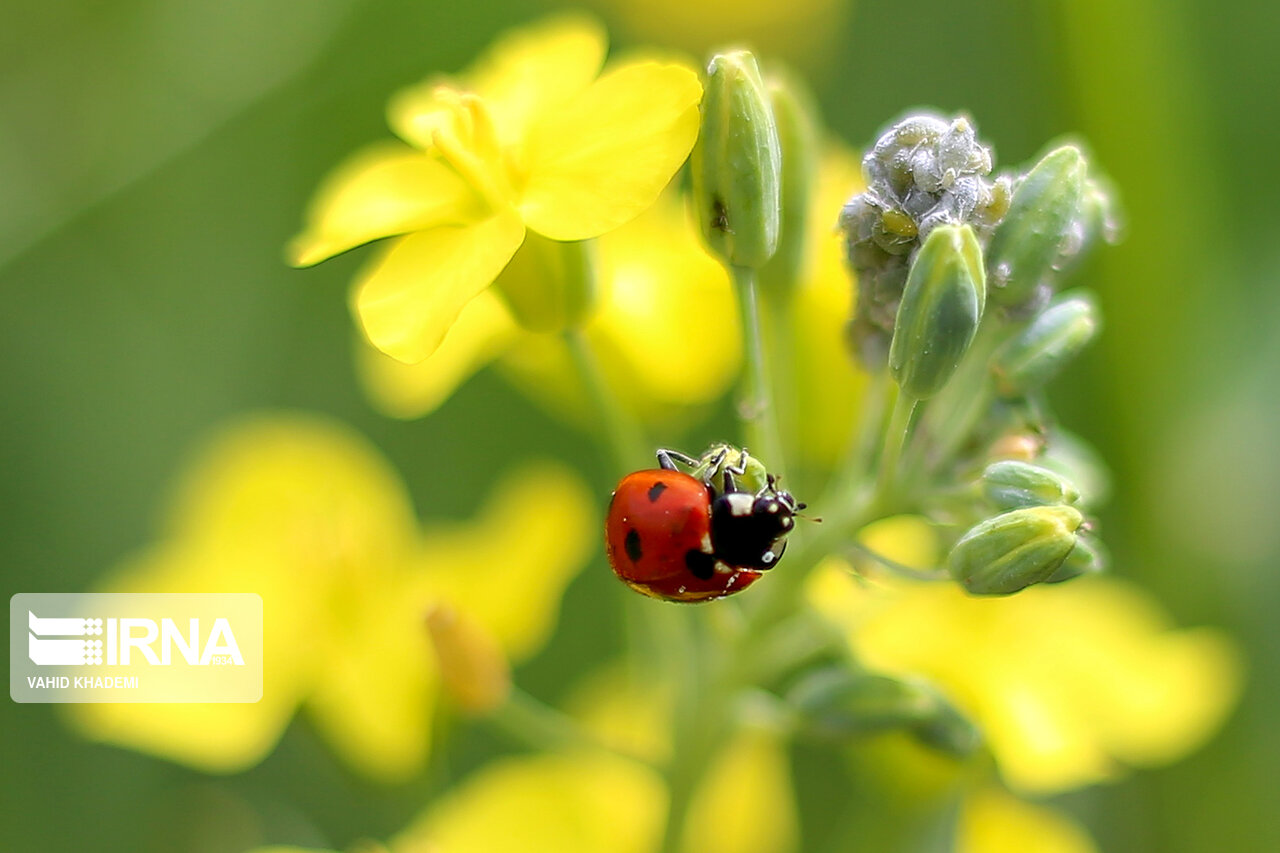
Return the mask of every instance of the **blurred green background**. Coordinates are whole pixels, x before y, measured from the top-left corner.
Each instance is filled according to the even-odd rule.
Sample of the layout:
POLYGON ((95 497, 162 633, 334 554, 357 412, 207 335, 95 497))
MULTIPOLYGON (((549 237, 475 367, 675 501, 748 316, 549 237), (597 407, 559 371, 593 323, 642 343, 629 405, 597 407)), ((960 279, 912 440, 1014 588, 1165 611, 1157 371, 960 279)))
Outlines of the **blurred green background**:
MULTIPOLYGON (((422 516, 465 517, 501 471, 531 452, 571 458, 582 443, 491 376, 481 375, 427 421, 394 423, 371 412, 354 380, 345 292, 360 252, 304 273, 285 268, 280 253, 318 179, 348 151, 386 135, 382 109, 388 94, 432 71, 460 69, 502 29, 546 12, 547 4, 494 0, 465 4, 374 0, 55 0, 10 4, 0 38, 0 369, 0 571, 6 593, 80 591, 119 559, 149 541, 175 473, 195 443, 237 412, 290 406, 331 414, 367 433, 404 473, 422 516)), ((832 131, 858 147, 907 106, 969 111, 1005 165, 1025 161, 1058 134, 1081 133, 1120 189, 1130 226, 1123 246, 1103 252, 1082 280, 1098 289, 1108 325, 1103 340, 1058 388, 1063 420, 1097 445, 1114 468, 1115 496, 1102 519, 1119 574, 1139 580, 1171 609, 1178 623, 1228 627, 1245 649, 1249 680, 1242 706, 1210 746, 1178 765, 1072 796, 1069 806, 1090 823, 1104 851, 1280 850, 1273 781, 1280 762, 1280 644, 1271 619, 1280 601, 1280 240, 1280 171, 1272 167, 1280 128, 1280 6, 1260 0, 1093 0, 894 3, 866 0, 853 8, 818 9, 820 25, 766 27, 758 49, 783 53, 809 74, 832 131)), ((385 837, 406 823, 431 792, 508 745, 466 725, 453 732, 427 777, 402 788, 382 789, 348 774, 300 720, 261 767, 232 778, 210 778, 158 760, 76 740, 49 706, 3 703, 0 847, 6 850, 232 851, 267 841, 343 846, 359 836, 385 837)), ((569 591, 562 626, 550 648, 517 675, 532 693, 556 700, 612 631, 599 605, 608 573, 588 570, 569 591)), ((710 46, 751 32, 727 13, 682 32, 675 17, 648 20, 640 2, 630 10, 597 6, 620 46, 654 40, 657 31, 683 47, 710 46)), ((802 808, 821 816, 834 808, 812 785, 801 785, 802 808)), ((591 458, 585 466, 602 485, 609 475, 591 458)), ((789 3, 793 19, 814 4, 789 3)))

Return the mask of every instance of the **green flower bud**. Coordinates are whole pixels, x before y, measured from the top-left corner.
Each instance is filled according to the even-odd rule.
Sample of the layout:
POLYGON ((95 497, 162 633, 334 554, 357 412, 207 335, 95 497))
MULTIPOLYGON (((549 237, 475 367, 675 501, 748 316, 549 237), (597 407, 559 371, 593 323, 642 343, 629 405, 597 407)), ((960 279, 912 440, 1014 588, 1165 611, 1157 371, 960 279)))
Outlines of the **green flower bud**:
POLYGON ((987 253, 992 275, 992 300, 1002 305, 1013 306, 1023 304, 1034 295, 1037 287, 1049 277, 1064 250, 1064 245, 1078 226, 1087 167, 1083 155, 1074 146, 1064 146, 1049 153, 1025 176, 1015 190, 1008 213, 994 233, 987 253))
POLYGON ((595 303, 596 285, 594 274, 594 245, 593 241, 563 242, 551 240, 529 231, 526 236, 524 244, 495 282, 517 322, 526 329, 538 332, 554 332, 579 326, 586 318, 595 303))
POLYGON ((1106 550, 1100 541, 1088 534, 1082 533, 1077 536, 1076 545, 1055 573, 1047 579, 1045 583, 1057 583, 1084 575, 1095 574, 1105 571, 1110 561, 1106 550))
POLYGON ((767 87, 778 136, 781 155, 779 236, 776 253, 761 270, 759 281, 764 292, 775 298, 785 298, 803 275, 810 206, 816 182, 819 153, 819 130, 816 111, 809 93, 795 75, 783 71, 768 74, 767 87))
POLYGON ((955 545, 948 558, 950 573, 969 593, 977 595, 1007 595, 1048 579, 1059 569, 1076 543, 1078 530, 1084 521, 1081 513, 1071 506, 1037 506, 1010 511, 982 522, 970 529, 955 545))
POLYGON ((841 740, 899 729, 906 729, 928 745, 955 755, 968 755, 976 748, 979 739, 976 729, 931 686, 917 679, 904 679, 850 671, 845 668, 834 666, 808 672, 789 692, 787 699, 803 732, 817 738, 828 740, 841 740))
POLYGON ((984 470, 982 477, 983 494, 1000 510, 1010 510, 1034 506, 1049 506, 1061 504, 1073 504, 1079 500, 1079 493, 1071 483, 1056 473, 1041 467, 1020 461, 1006 460, 993 463, 984 470))
POLYGON ((1002 347, 993 357, 992 366, 998 392, 1005 397, 1023 396, 1043 387, 1095 337, 1099 326, 1098 312, 1091 298, 1082 294, 1059 300, 1043 312, 1020 334, 1002 347))
POLYGON ((768 96, 753 55, 745 50, 715 55, 709 63, 701 108, 702 121, 700 133, 692 154, 693 198, 703 237, 710 250, 728 265, 759 268, 773 255, 778 244, 780 196, 780 151, 778 134, 768 96))
POLYGON ((946 384, 971 343, 982 315, 985 302, 985 275, 981 248, 973 229, 967 225, 940 225, 930 233, 912 263, 896 317, 889 355, 889 366, 903 393, 917 400, 932 396, 946 384))

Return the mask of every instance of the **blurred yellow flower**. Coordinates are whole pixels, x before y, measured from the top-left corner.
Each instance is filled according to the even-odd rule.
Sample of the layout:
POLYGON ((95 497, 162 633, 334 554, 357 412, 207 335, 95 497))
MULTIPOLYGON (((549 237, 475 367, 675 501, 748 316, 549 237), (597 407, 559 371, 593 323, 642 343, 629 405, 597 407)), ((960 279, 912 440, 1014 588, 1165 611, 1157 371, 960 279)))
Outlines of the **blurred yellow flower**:
POLYGON ((850 443, 868 375, 854 363, 845 344, 845 329, 853 302, 851 274, 845 262, 843 241, 835 228, 841 207, 862 185, 860 160, 854 153, 836 142, 828 145, 820 161, 816 190, 812 196, 803 268, 793 293, 792 318, 795 347, 795 363, 790 380, 797 440, 791 443, 801 460, 826 469, 841 460, 850 443))
POLYGON ((1024 802, 994 787, 973 792, 966 797, 961 809, 955 847, 956 853, 1095 853, 1096 848, 1091 838, 1078 824, 1053 809, 1024 802))
MULTIPOLYGON (((736 377, 742 356, 736 305, 726 273, 703 249, 679 195, 668 191, 644 214, 598 240, 599 303, 583 329, 607 379, 631 414, 652 422, 669 420, 720 397, 736 377)), ((359 373, 372 399, 385 414, 413 418, 430 412, 475 371, 494 358, 513 385, 559 415, 582 422, 594 414, 567 345, 559 335, 520 331, 500 298, 487 292, 468 305, 433 357, 414 365, 402 364, 365 345, 358 352, 359 373)), ((541 272, 535 265, 513 263, 501 276, 537 277, 541 272)))
MULTIPOLYGON (((855 579, 849 564, 831 557, 810 578, 809 599, 822 614, 847 628, 850 643, 861 661, 872 671, 923 676, 939 686, 957 706, 979 725, 1007 783, 1021 792, 1050 793, 1115 778, 1122 764, 1149 765, 1173 761, 1198 746, 1218 728, 1240 692, 1239 662, 1234 646, 1220 633, 1206 628, 1173 630, 1155 604, 1136 589, 1116 579, 1100 577, 1034 587, 1013 596, 997 599, 968 597, 952 582, 923 583, 878 577, 855 579)), ((901 518, 879 523, 863 541, 905 565, 933 565, 932 533, 921 519, 901 518)))
POLYGON ((502 758, 480 769, 427 808, 426 812, 388 845, 394 853, 600 853, 653 853, 661 836, 667 795, 660 775, 640 764, 599 752, 576 752, 567 754, 541 754, 502 758))
POLYGON ((596 237, 626 223, 652 204, 688 155, 697 134, 701 88, 696 72, 678 64, 645 60, 624 62, 601 70, 606 51, 605 35, 597 22, 580 16, 562 16, 502 36, 474 67, 452 79, 434 78, 397 94, 389 104, 389 125, 408 145, 379 144, 356 155, 329 177, 313 201, 305 230, 289 246, 290 261, 305 267, 376 238, 397 237, 356 282, 352 303, 368 339, 381 351, 410 364, 433 354, 464 308, 491 285, 525 240, 527 229, 554 240, 575 241, 596 237))
MULTIPOLYGON (((683 849, 703 853, 784 853, 798 848, 799 830, 786 742, 778 732, 750 726, 724 732, 725 738, 693 795, 682 837, 683 849)), ((569 711, 601 742, 650 761, 670 761, 673 704, 663 682, 637 676, 635 671, 620 665, 601 669, 583 679, 568 700, 569 711)))
MULTIPOLYGON (((667 791, 662 777, 644 764, 598 750, 504 758, 483 768, 427 808, 423 815, 388 845, 394 853, 486 853, 499 850, 505 853, 656 853, 660 845, 667 806, 667 791)), ((683 848, 691 853, 783 853, 797 848, 798 830, 785 745, 775 734, 746 728, 728 737, 695 793, 690 821, 685 828, 683 848)), ((669 752, 670 706, 651 682, 640 686, 619 668, 608 668, 586 678, 570 703, 589 732, 607 742, 654 760, 669 752)))
POLYGON ((103 590, 118 592, 256 592, 263 598, 264 650, 263 698, 256 704, 112 704, 68 706, 74 723, 86 736, 163 756, 210 772, 233 772, 255 764, 270 751, 299 706, 305 706, 317 727, 348 762, 367 774, 391 781, 419 770, 427 754, 432 713, 441 681, 424 620, 433 606, 454 609, 513 658, 524 658, 541 647, 555 624, 560 595, 592 544, 595 512, 588 489, 569 471, 549 464, 532 464, 504 480, 476 519, 419 530, 406 490, 396 473, 366 441, 339 424, 303 415, 272 415, 250 420, 226 430, 199 456, 183 478, 161 540, 106 579, 103 590))

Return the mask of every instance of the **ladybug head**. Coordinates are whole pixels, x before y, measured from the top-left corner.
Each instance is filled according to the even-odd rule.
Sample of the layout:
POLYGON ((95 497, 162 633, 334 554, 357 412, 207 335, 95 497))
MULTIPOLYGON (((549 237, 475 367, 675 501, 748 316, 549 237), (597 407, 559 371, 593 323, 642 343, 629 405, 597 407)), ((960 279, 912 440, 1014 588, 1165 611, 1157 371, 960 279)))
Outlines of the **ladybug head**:
POLYGON ((770 476, 766 486, 757 493, 734 491, 722 492, 712 503, 712 539, 717 557, 731 566, 761 570, 770 568, 781 558, 785 545, 785 538, 794 526, 794 515, 802 508, 788 492, 777 489, 774 478, 770 476))

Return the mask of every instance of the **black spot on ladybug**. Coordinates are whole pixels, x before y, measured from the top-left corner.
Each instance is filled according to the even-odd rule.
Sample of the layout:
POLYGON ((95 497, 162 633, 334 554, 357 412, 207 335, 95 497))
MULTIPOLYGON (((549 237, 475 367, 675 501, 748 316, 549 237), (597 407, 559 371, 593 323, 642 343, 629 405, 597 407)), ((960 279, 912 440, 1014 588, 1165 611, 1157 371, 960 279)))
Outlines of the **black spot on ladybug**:
POLYGON ((628 556, 633 563, 637 563, 642 559, 643 555, 640 538, 637 530, 633 528, 628 531, 625 538, 624 547, 628 556))
POLYGON ((716 561, 713 555, 694 549, 689 549, 685 555, 685 563, 691 574, 700 579, 705 580, 710 579, 714 574, 716 561))
POLYGON ((648 490, 647 495, 650 502, 656 502, 661 495, 668 487, 666 483, 661 481, 658 481, 648 490))

